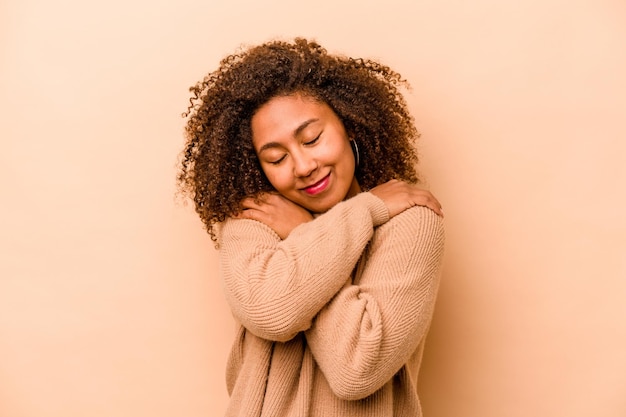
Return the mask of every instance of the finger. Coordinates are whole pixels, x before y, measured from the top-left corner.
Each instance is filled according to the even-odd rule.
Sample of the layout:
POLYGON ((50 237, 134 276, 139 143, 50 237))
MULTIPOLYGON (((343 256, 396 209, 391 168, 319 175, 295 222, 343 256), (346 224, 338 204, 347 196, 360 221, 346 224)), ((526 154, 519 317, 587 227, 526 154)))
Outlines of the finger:
POLYGON ((267 193, 263 193, 263 194, 259 196, 261 203, 266 204, 277 204, 285 200, 286 200, 286 198, 276 192, 269 192, 267 193))
POLYGON ((437 204, 427 204, 426 207, 430 209, 443 218, 444 216, 444 214, 441 206, 437 204))
POLYGON ((260 217, 262 212, 256 209, 252 208, 248 209, 245 209, 233 216, 234 218, 239 219, 245 219, 260 220, 260 217))
POLYGON ((248 209, 244 209, 232 214, 231 217, 237 219, 247 218, 247 213, 248 209))
POLYGON ((441 205, 438 204, 431 208, 437 214, 443 218, 444 216, 444 214, 441 205))
POLYGON ((442 217, 444 216, 444 215, 441 204, 433 197, 422 196, 422 198, 417 200, 417 205, 425 206, 426 207, 432 210, 437 214, 442 217))
POLYGON ((276 192, 271 192, 262 192, 254 196, 244 198, 241 202, 242 207, 247 208, 258 208, 265 204, 269 204, 273 201, 275 201, 282 196, 276 192))
POLYGON ((244 209, 259 209, 261 205, 261 204, 256 201, 255 202, 255 198, 250 197, 243 199, 241 202, 241 207, 244 209))
POLYGON ((441 204, 440 205, 437 201, 433 209, 433 211, 443 218, 444 217, 444 213, 441 204))

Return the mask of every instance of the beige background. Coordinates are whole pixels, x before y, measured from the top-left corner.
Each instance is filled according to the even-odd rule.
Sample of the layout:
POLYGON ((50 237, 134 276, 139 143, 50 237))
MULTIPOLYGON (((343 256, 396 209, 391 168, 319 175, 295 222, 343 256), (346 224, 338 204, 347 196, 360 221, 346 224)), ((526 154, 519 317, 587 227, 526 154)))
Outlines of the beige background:
POLYGON ((110 0, 106 2, 23 0, 0 1, 1 102, 0 365, 0 417, 142 416, 219 416, 227 404, 223 373, 233 328, 221 291, 213 246, 190 207, 176 202, 174 178, 189 87, 240 44, 301 35, 316 38, 330 50, 379 59, 400 71, 414 86, 408 98, 421 132, 422 172, 446 209, 448 240, 444 276, 421 379, 422 400, 427 417, 626 416, 626 129, 626 4, 622 0, 320 1, 314 2, 110 0))

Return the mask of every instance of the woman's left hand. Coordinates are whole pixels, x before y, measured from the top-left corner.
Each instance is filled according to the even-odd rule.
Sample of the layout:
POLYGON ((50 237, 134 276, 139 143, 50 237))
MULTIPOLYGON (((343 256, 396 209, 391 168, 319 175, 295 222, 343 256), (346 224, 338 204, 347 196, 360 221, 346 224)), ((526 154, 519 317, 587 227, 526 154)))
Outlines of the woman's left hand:
POLYGON ((257 198, 258 202, 252 197, 247 198, 242 201, 241 205, 243 209, 235 218, 243 218, 256 220, 265 224, 274 230, 278 234, 281 239, 285 239, 295 227, 301 224, 312 220, 313 216, 307 210, 277 193, 264 193, 257 198))

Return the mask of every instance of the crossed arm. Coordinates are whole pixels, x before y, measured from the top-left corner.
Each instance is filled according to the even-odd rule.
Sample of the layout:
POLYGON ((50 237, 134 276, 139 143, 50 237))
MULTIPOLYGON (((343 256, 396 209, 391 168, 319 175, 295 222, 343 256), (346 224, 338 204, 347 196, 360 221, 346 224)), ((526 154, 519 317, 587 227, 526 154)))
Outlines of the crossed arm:
POLYGON ((227 219, 221 228, 220 257, 226 298, 236 319, 249 331, 264 339, 284 342, 290 340, 299 332, 309 329, 315 316, 347 282, 357 261, 372 235, 375 227, 387 221, 388 217, 384 204, 377 198, 367 193, 362 193, 349 200, 339 204, 325 214, 312 221, 304 223, 293 229, 287 239, 282 240, 276 232, 264 223, 247 219, 227 219))
POLYGON ((330 302, 322 308, 306 335, 312 353, 335 394, 341 398, 351 400, 364 398, 372 394, 390 380, 409 359, 425 336, 429 327, 439 283, 439 270, 443 247, 443 228, 441 219, 430 210, 423 207, 414 207, 395 217, 377 229, 366 251, 367 261, 353 283, 341 289, 330 302))
POLYGON ((395 374, 415 350, 426 332, 431 316, 438 283, 438 272, 443 243, 443 230, 441 220, 427 203, 440 207, 434 198, 424 200, 424 207, 409 208, 420 204, 412 202, 406 207, 407 195, 394 199, 399 195, 397 186, 383 191, 390 195, 377 196, 374 191, 361 194, 339 205, 312 221, 286 201, 278 202, 283 207, 264 201, 257 207, 250 202, 244 220, 230 219, 224 223, 221 255, 226 295, 234 315, 248 331, 268 340, 287 341, 304 330, 313 355, 336 395, 346 399, 364 398, 374 392, 395 374), (356 263, 366 250, 367 261, 353 282, 352 272, 356 263), (280 209, 295 209, 289 217, 280 209))

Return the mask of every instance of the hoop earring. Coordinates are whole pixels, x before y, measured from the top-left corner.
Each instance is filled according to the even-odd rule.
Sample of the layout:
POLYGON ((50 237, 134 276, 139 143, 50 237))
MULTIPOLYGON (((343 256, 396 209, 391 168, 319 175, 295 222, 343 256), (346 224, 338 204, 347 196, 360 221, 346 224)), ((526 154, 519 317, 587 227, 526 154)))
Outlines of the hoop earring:
POLYGON ((350 140, 350 144, 354 155, 355 161, 355 167, 358 167, 360 163, 360 157, 359 152, 358 145, 355 140, 350 140))

